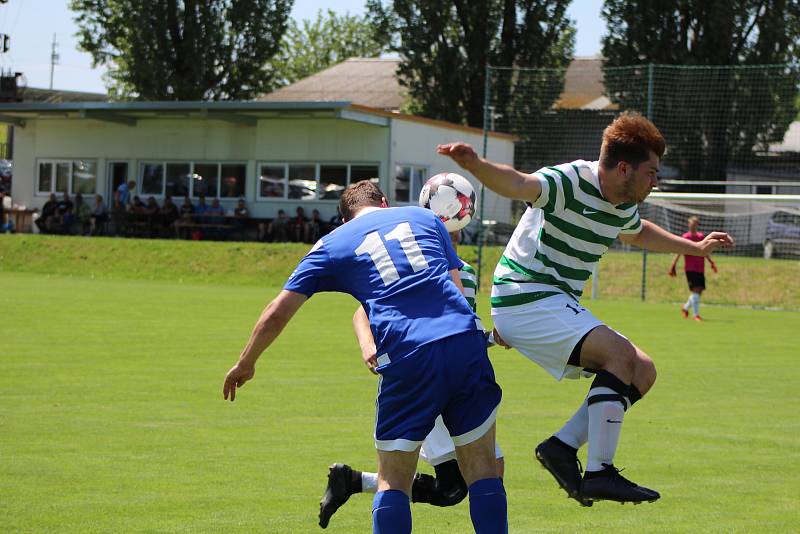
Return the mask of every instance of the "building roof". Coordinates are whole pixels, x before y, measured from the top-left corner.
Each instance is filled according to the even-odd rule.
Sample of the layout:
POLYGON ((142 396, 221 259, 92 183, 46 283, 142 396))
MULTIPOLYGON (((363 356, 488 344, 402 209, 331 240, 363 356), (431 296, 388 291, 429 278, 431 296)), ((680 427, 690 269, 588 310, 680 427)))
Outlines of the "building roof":
MULTIPOLYGON (((258 98, 262 101, 325 101, 340 100, 349 101, 354 104, 387 110, 399 110, 404 100, 404 88, 399 84, 396 73, 400 62, 399 58, 351 58, 283 88, 258 98)), ((575 109, 610 109, 614 107, 604 93, 602 66, 602 59, 597 57, 577 57, 571 62, 565 74, 565 89, 556 103, 557 107, 575 109)))
POLYGON ((22 87, 20 90, 23 102, 63 103, 72 102, 107 101, 108 97, 107 94, 75 91, 56 90, 50 89, 27 87, 22 87))
POLYGON ((782 142, 771 144, 769 147, 770 152, 800 152, 800 121, 793 121, 785 133, 782 142))
POLYGON ((609 109, 614 107, 604 93, 602 66, 602 58, 596 57, 576 57, 571 62, 565 74, 565 85, 563 91, 555 105, 560 108, 575 109, 609 109))
POLYGON ((399 110, 403 101, 402 88, 397 80, 396 71, 400 60, 381 58, 351 58, 292 84, 257 98, 261 101, 349 101, 358 105, 387 110, 399 110))
MULTIPOLYGON (((252 127, 257 125, 259 119, 282 118, 308 119, 319 118, 335 118, 386 127, 394 119, 427 124, 431 126, 474 133, 482 133, 481 129, 365 106, 353 104, 346 101, 313 101, 291 102, 247 101, 135 101, 113 102, 96 102, 45 103, 41 102, 0 103, 0 123, 8 123, 24 128, 28 120, 45 118, 54 119, 86 119, 135 126, 141 121, 169 118, 204 120, 214 120, 252 127)), ((515 140, 512 135, 489 131, 489 136, 502 139, 515 140)))

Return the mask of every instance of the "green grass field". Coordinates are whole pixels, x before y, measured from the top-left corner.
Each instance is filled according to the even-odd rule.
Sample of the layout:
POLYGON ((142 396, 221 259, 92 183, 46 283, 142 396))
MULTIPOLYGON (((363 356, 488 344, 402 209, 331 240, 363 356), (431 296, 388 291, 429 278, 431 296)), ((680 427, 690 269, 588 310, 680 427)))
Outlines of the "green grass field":
MULTIPOLYGON (((257 374, 232 404, 221 400, 222 378, 240 351, 259 312, 291 268, 293 250, 242 247, 242 272, 229 266, 213 270, 214 258, 238 244, 179 244, 176 254, 162 244, 128 240, 47 240, 45 245, 115 247, 119 255, 91 250, 82 271, 69 271, 72 259, 52 264, 53 274, 44 274, 43 263, 18 261, 19 236, 0 237, 0 279, 5 305, 0 325, 0 527, 3 532, 320 532, 316 518, 328 464, 340 460, 369 470, 374 467, 372 431, 375 379, 363 368, 349 324, 354 302, 349 296, 315 295, 260 361, 257 374)), ((638 506, 599 503, 589 510, 568 499, 532 458, 532 448, 570 416, 586 392, 588 380, 558 382, 515 352, 496 348, 490 351, 505 398, 498 422, 498 438, 506 454, 510 532, 797 532, 800 523, 798 422, 800 369, 796 360, 800 334, 800 314, 716 306, 704 308, 705 323, 683 321, 674 305, 607 299, 587 303, 596 315, 624 333, 656 359, 660 374, 653 392, 627 414, 617 462, 632 479, 662 491, 660 502, 638 506)), ((469 533, 468 504, 447 509, 413 505, 416 533, 469 533)), ((335 515, 328 532, 369 532, 371 497, 358 494, 335 515)), ((479 311, 488 319, 485 295, 479 311)))

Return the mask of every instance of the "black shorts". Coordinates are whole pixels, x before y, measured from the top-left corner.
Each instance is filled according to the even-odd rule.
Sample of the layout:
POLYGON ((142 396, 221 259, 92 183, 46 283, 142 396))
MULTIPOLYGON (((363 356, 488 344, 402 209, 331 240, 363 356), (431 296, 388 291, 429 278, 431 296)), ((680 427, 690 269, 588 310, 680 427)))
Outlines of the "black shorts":
POLYGON ((704 273, 690 271, 686 271, 685 273, 687 280, 689 289, 696 288, 705 289, 705 280, 704 273))

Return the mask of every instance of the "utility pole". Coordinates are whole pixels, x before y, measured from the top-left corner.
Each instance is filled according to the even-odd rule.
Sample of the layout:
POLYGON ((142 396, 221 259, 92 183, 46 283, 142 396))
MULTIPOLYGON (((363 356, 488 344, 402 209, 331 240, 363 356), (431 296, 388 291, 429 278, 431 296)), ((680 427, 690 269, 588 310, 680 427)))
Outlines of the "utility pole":
POLYGON ((51 58, 50 79, 50 83, 49 87, 51 91, 53 89, 54 67, 57 63, 60 58, 57 52, 57 46, 58 44, 56 40, 56 35, 54 32, 51 53, 51 58))

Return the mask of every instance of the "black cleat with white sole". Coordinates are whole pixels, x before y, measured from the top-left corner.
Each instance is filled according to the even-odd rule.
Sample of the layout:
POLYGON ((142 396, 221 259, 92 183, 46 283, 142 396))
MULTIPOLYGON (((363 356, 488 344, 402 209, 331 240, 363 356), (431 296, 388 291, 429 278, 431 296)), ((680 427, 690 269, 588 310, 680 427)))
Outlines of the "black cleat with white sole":
POLYGON ((319 526, 324 529, 328 526, 331 517, 349 498, 352 494, 360 491, 360 487, 357 492, 352 488, 353 472, 352 468, 344 464, 338 463, 334 463, 329 468, 328 483, 324 494, 320 502, 319 521, 319 526))
POLYGON ((623 503, 629 502, 636 504, 644 502, 653 502, 659 499, 660 495, 657 491, 638 485, 622 476, 617 468, 608 464, 604 464, 604 470, 596 472, 587 472, 582 480, 580 493, 582 500, 591 501, 608 500, 623 503))
POLYGON ((565 490, 569 497, 574 499, 584 506, 592 506, 592 501, 584 499, 580 496, 581 482, 581 464, 577 457, 577 451, 556 437, 552 436, 538 445, 535 450, 535 457, 541 464, 554 478, 561 488, 565 490))

